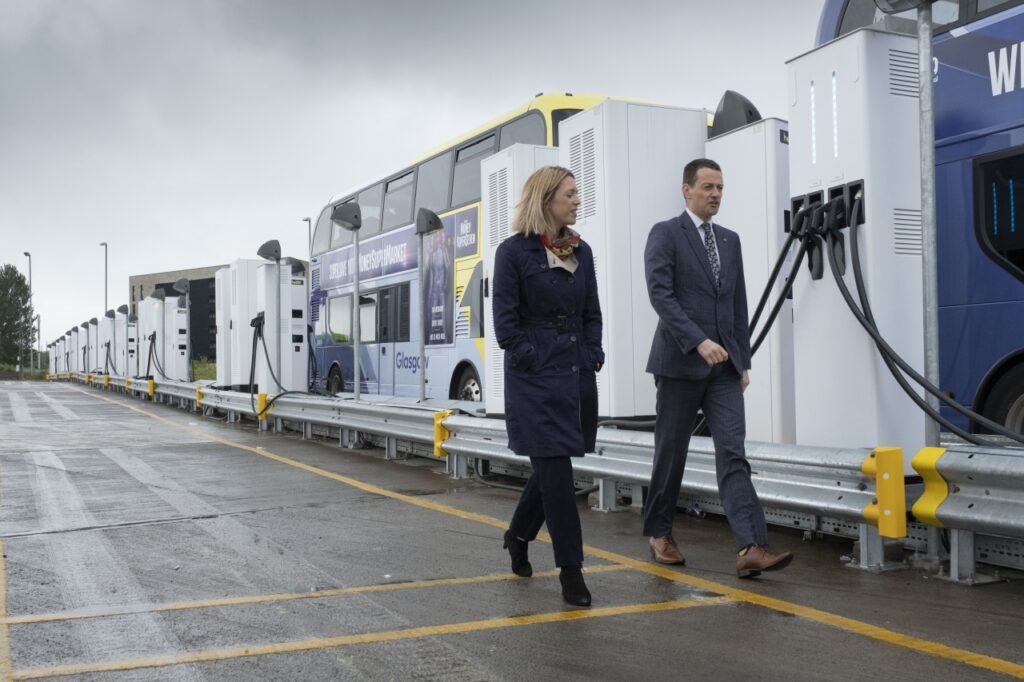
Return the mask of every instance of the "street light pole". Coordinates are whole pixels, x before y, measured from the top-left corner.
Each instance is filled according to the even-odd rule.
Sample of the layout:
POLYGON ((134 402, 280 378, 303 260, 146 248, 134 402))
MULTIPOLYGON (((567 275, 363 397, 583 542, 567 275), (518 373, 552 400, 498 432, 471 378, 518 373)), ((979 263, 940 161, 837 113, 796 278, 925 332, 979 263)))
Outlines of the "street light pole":
MULTIPOLYGON (((25 251, 24 254, 28 259, 29 286, 30 300, 30 305, 31 305, 33 296, 32 283, 32 258, 30 252, 25 251)), ((32 349, 30 344, 29 349, 29 363, 30 369, 33 368, 32 355, 32 349)))
POLYGON ((301 220, 307 223, 308 239, 308 245, 310 256, 312 256, 312 237, 311 222, 311 218, 306 217, 301 220))
POLYGON ((99 243, 104 249, 104 305, 103 309, 104 311, 108 310, 108 245, 106 241, 99 243))

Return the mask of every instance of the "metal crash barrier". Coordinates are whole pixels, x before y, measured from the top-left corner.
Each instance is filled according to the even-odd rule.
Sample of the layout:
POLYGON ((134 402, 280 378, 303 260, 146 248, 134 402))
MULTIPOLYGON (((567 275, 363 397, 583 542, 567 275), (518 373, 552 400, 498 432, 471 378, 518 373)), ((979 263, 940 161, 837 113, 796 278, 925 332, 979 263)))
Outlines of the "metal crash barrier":
MULTIPOLYGON (((1024 569, 1024 450, 973 447, 925 448, 913 460, 914 469, 924 478, 924 486, 905 484, 901 452, 898 448, 850 449, 783 445, 747 442, 747 455, 752 471, 752 480, 771 524, 860 540, 856 566, 878 570, 894 566, 886 561, 886 538, 910 548, 932 547, 934 534, 949 533, 950 578, 973 585, 986 579, 975 570, 976 561, 1024 569), (908 525, 906 510, 914 499, 913 514, 919 522, 908 525)), ((305 437, 336 437, 343 447, 367 441, 383 448, 389 459, 410 455, 447 459, 447 471, 454 477, 468 477, 474 460, 504 463, 525 472, 530 462, 509 451, 504 421, 469 415, 479 404, 432 400, 421 403, 412 398, 380 397, 357 401, 346 395, 334 397, 294 394, 271 397, 213 388, 209 382, 183 382, 65 372, 51 377, 210 414, 223 413, 231 423, 254 418, 261 430, 297 430, 305 437)), ((598 432, 596 452, 574 460, 576 475, 597 485, 597 511, 615 511, 620 492, 639 501, 642 486, 649 482, 654 450, 653 433, 603 427, 598 432)), ((720 512, 712 439, 695 437, 691 441, 680 501, 696 501, 707 511, 720 512)))
POLYGON ((954 581, 972 584, 991 582, 994 578, 978 573, 976 567, 979 557, 989 563, 1021 567, 1024 562, 1024 449, 999 448, 959 445, 946 448, 924 448, 913 458, 912 465, 925 481, 925 491, 912 507, 914 517, 923 523, 948 533, 948 549, 950 560, 949 578, 954 581))

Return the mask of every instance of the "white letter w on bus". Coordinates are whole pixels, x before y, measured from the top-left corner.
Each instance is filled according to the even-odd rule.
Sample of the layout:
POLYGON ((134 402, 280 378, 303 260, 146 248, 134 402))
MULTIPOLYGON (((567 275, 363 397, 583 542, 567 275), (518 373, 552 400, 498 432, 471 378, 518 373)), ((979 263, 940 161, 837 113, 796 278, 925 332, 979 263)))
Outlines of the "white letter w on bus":
MULTIPOLYGON (((996 51, 988 51, 988 57, 992 95, 995 96, 1014 91, 1017 71, 1018 53, 1024 60, 1024 49, 1019 49, 1020 45, 1015 43, 1009 47, 1009 55, 1007 48, 1001 48, 998 52, 998 66, 996 62, 996 51)), ((1024 79, 1024 66, 1021 70, 1024 79)))

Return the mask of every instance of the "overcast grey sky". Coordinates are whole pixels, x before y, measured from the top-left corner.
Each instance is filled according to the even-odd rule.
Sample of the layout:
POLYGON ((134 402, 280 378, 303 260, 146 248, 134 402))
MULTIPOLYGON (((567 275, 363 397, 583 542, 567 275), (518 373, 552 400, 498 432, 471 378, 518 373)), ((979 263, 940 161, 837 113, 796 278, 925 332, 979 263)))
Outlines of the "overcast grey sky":
POLYGON ((103 251, 98 242, 110 243, 110 308, 128 302, 128 275, 218 264, 252 256, 264 240, 278 238, 286 255, 308 258, 304 216, 315 217, 332 195, 396 170, 427 150, 529 100, 537 92, 572 92, 636 98, 681 106, 714 108, 725 88, 745 93, 765 116, 787 117, 785 61, 811 48, 823 0, 612 0, 443 0, 358 2, 345 0, 0 0, 0 261, 28 270, 23 251, 31 251, 36 308, 42 317, 44 345, 74 325, 103 312, 103 251))

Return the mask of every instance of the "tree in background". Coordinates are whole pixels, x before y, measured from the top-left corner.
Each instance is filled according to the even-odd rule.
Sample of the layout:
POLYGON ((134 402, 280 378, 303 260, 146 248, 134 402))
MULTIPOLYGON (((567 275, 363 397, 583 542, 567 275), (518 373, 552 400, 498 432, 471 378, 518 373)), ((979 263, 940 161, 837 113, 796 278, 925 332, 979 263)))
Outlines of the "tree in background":
POLYGON ((7 264, 0 267, 0 364, 10 364, 27 363, 29 350, 35 342, 35 329, 32 321, 35 315, 31 304, 29 287, 26 279, 15 266, 7 264))

